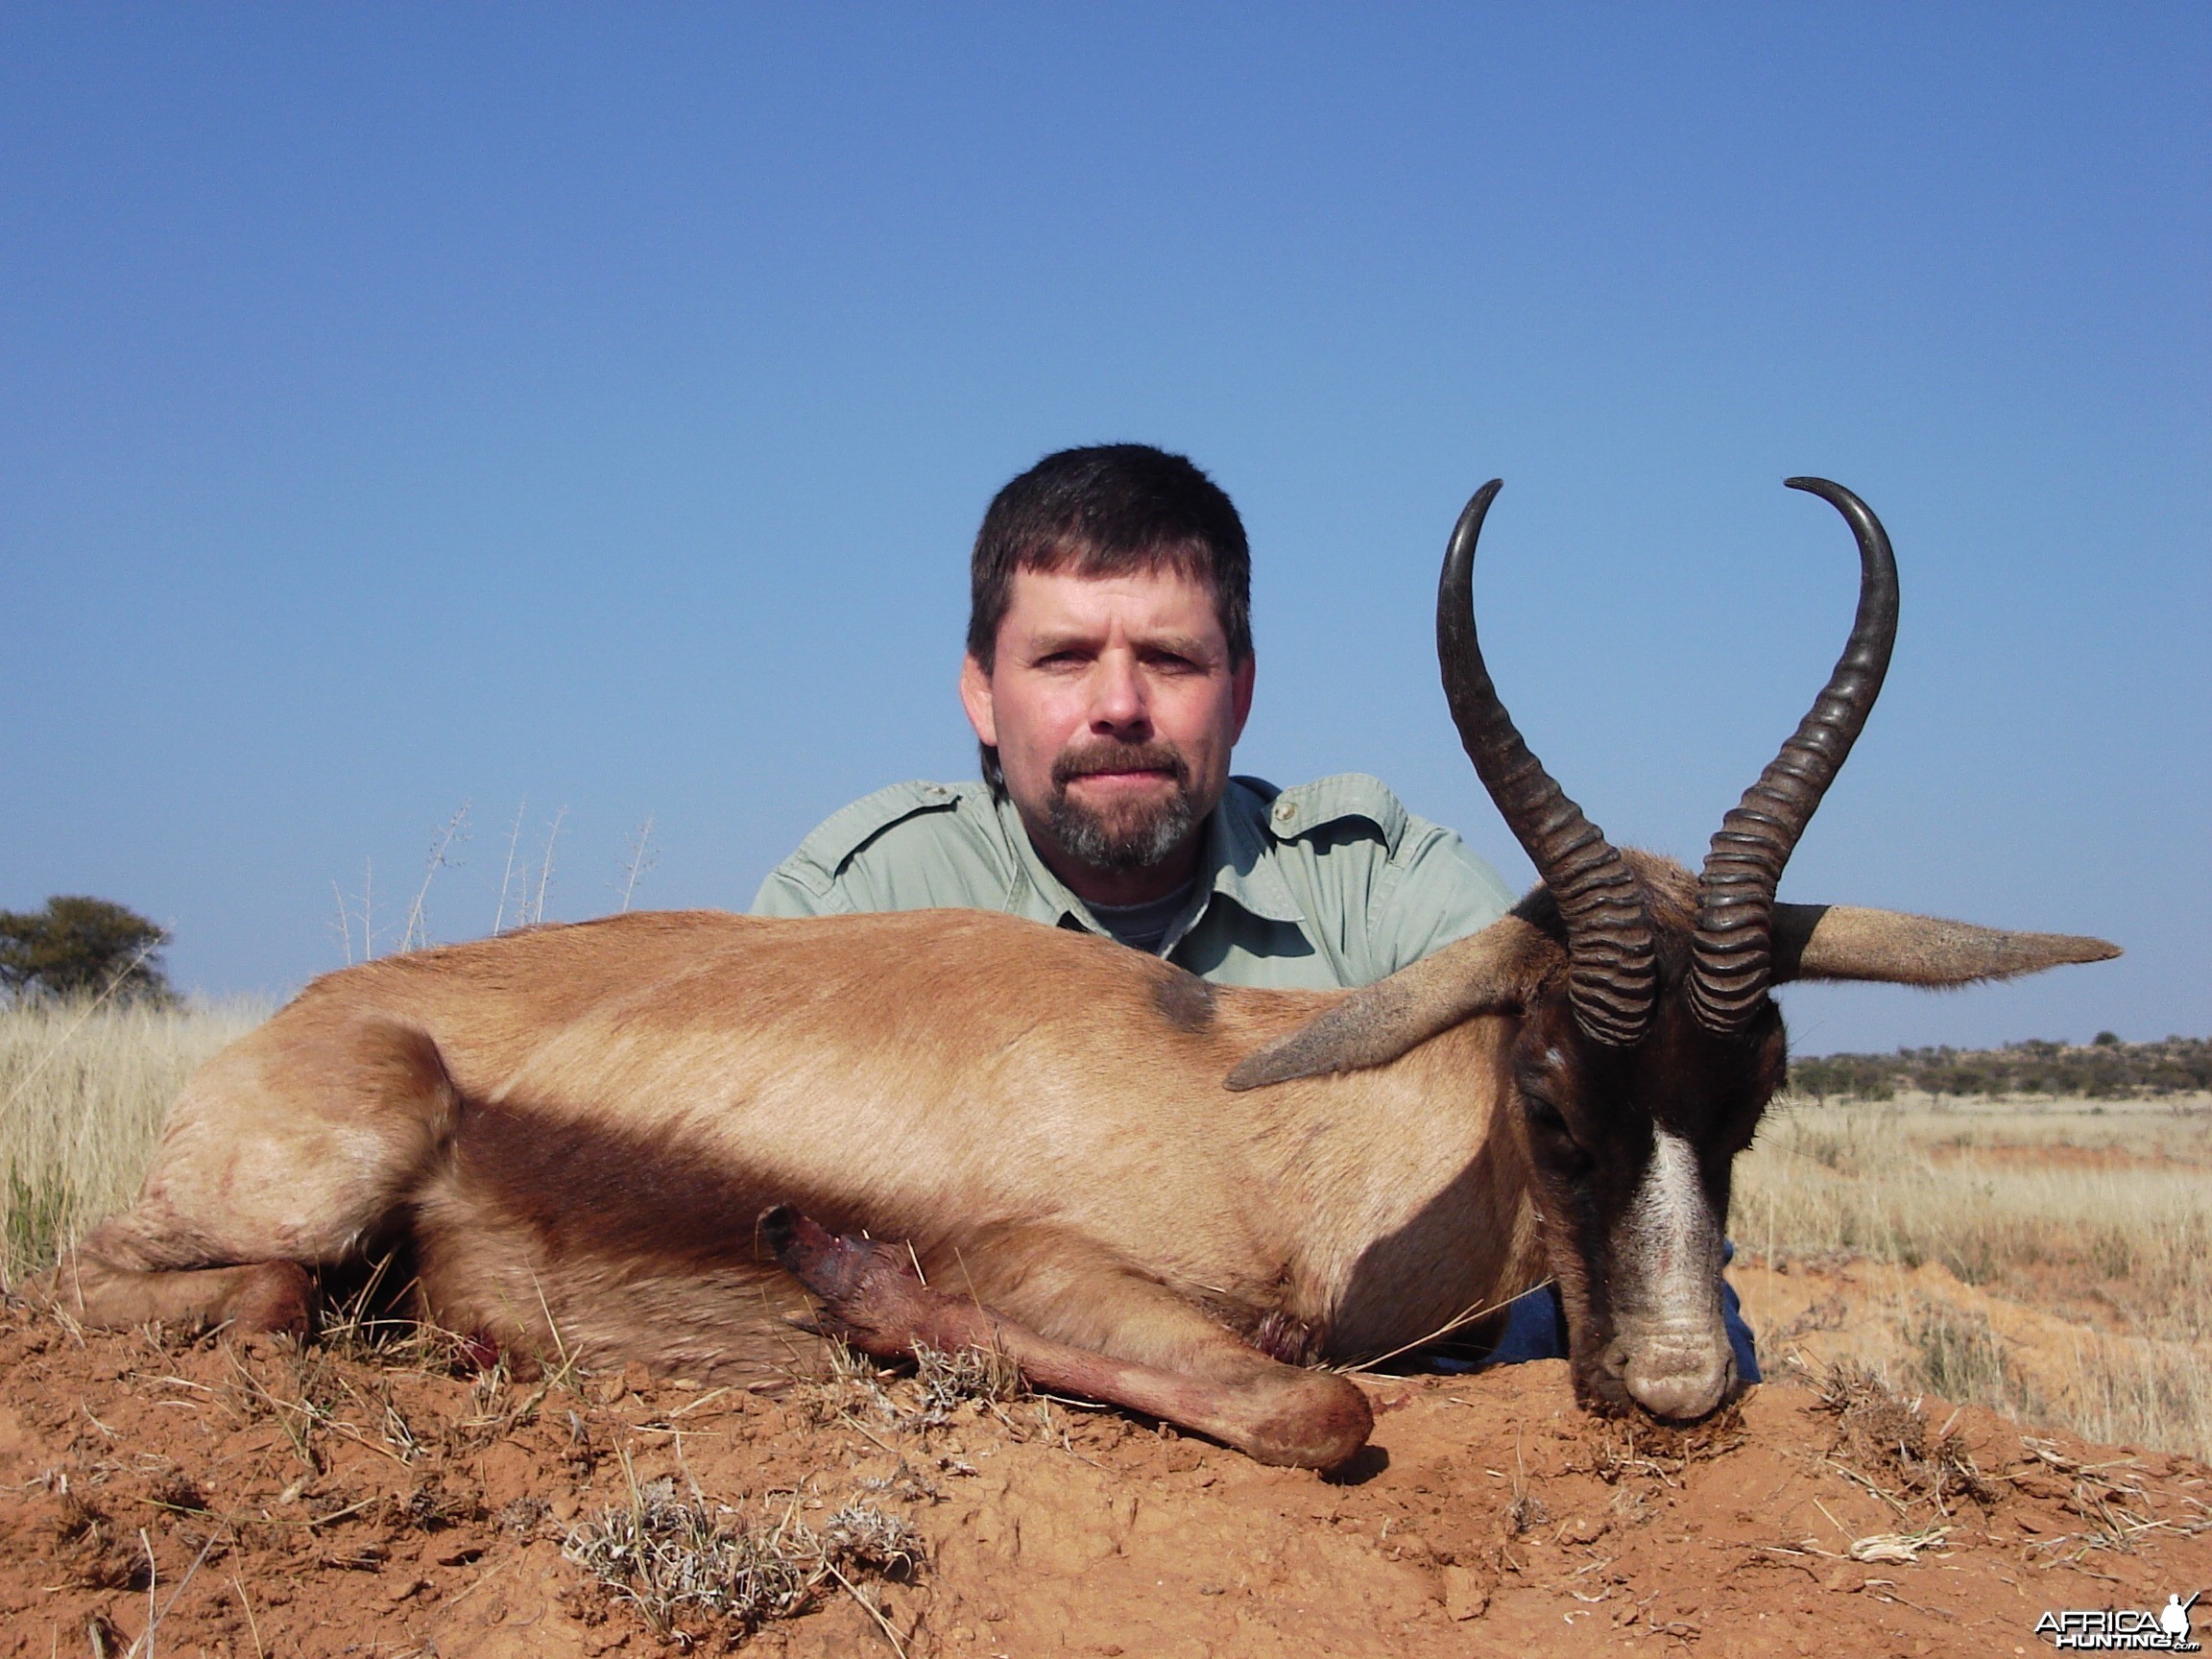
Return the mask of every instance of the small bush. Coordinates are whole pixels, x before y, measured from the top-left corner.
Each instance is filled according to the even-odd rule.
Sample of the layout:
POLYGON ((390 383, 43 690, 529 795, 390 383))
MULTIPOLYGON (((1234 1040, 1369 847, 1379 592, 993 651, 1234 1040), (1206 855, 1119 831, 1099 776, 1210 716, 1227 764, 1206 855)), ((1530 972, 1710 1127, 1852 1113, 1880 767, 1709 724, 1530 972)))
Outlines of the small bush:
POLYGON ((82 896, 55 896, 37 912, 0 911, 0 985, 16 999, 112 998, 165 1005, 175 999, 158 954, 170 938, 162 927, 122 905, 105 900, 82 896))

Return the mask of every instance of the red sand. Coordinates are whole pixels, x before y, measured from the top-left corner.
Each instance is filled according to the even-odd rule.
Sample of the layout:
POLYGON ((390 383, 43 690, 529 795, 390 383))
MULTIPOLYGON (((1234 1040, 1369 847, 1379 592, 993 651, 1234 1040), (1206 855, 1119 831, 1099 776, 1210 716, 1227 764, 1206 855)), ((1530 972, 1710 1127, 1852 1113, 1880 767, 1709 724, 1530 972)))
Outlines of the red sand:
MULTIPOLYGON (((1481 1655, 1625 1650, 1734 1655, 2024 1654, 2047 1649, 2032 1628, 2045 1609, 2149 1606, 2212 1584, 2211 1471, 2190 1460, 2044 1440, 1978 1408, 1951 1425, 1988 1486, 1986 1503, 1947 1489, 1939 1510, 1860 1423, 1854 1433, 1802 1387, 1762 1386, 1735 1413, 1688 1434, 1594 1420, 1573 1407, 1563 1364, 1533 1364, 1469 1379, 1373 1379, 1381 1415, 1373 1448, 1339 1478, 1271 1469, 1112 1413, 969 1405, 934 1431, 813 1423, 799 1402, 652 1382, 637 1370, 573 1389, 485 1388, 469 1379, 310 1350, 75 1334, 18 1306, 0 1315, 0 1655, 123 1654, 161 1614, 146 1654, 520 1656, 655 1652, 663 1642, 562 1556, 565 1527, 665 1474, 755 1520, 796 1503, 817 1519, 858 1493, 920 1529, 930 1557, 913 1582, 873 1587, 891 1634, 833 1582, 814 1610, 751 1637, 759 1653, 1015 1655, 1481 1655), (1863 1541, 1939 1527, 1948 1534, 1908 1560, 1863 1541)), ((718 1650, 733 1634, 689 1619, 685 1635, 718 1650)), ((1953 1412, 1926 1402, 1930 1439, 1953 1412)))

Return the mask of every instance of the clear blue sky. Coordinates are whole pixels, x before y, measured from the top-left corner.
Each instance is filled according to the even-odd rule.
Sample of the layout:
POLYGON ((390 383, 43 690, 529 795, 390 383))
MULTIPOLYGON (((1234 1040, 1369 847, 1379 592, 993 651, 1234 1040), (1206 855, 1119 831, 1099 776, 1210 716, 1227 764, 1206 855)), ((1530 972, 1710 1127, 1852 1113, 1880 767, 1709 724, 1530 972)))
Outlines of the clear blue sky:
POLYGON ((2111 936, 2125 960, 1941 998, 1863 987, 1790 993, 1803 1050, 2211 1029, 2212 630, 2212 9, 2176 6, 1041 7, 6 7, 0 14, 0 907, 89 891, 167 922, 180 985, 280 994, 345 958, 333 918, 373 859, 379 944, 396 939, 434 829, 466 801, 475 832, 429 891, 439 939, 489 928, 518 803, 526 858, 565 807, 546 913, 573 919, 613 907, 626 834, 651 814, 658 855, 640 902, 744 906, 764 872, 829 810, 891 780, 973 771, 953 691, 973 527, 996 487, 1051 447, 1138 438, 1191 453, 1238 501, 1254 538, 1261 694, 1238 764, 1282 782, 1366 769, 1528 879, 1452 736, 1431 658, 1431 586, 1447 529, 1473 486, 1504 475, 1477 586, 1492 668, 1534 747, 1612 836, 1692 858, 1819 686, 1848 623, 1855 564, 1840 521, 1778 480, 1815 471, 1863 493, 1896 539, 1906 608, 1888 693, 1785 879, 1784 894, 2111 936))

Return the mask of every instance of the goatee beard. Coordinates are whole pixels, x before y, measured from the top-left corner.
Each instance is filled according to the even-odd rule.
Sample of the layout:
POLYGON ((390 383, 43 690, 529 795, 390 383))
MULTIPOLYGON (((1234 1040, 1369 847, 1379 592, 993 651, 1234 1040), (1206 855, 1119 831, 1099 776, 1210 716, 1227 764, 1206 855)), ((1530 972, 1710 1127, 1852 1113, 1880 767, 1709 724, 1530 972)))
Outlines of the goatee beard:
POLYGON ((1101 872, 1122 873, 1149 868, 1163 862, 1190 837, 1197 822, 1189 794, 1189 766, 1177 750, 1166 744, 1126 744, 1108 741, 1067 752, 1054 761, 1048 829, 1052 838, 1070 858, 1101 872), (1102 772, 1154 771, 1166 773, 1173 780, 1172 793, 1158 802, 1131 804, 1104 814, 1070 799, 1067 785, 1075 779, 1102 772))

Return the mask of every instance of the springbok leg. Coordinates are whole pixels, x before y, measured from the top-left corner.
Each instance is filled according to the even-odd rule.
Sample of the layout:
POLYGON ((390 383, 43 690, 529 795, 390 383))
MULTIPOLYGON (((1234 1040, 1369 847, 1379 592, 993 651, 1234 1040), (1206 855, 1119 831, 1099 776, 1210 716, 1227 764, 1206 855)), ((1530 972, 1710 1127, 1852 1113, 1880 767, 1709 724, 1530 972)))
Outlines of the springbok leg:
POLYGON ((103 1222, 53 1270, 24 1285, 25 1294, 57 1306, 87 1325, 117 1328, 153 1320, 305 1334, 315 1293, 308 1268, 345 1262, 399 1215, 450 1132, 459 1104, 434 1042, 413 1026, 336 1009, 266 1025, 215 1057, 190 1079, 164 1124, 160 1144, 132 1208, 103 1222))
POLYGON ((780 1206, 760 1217, 760 1235, 783 1267, 823 1304, 820 1328, 869 1353, 884 1358, 906 1357, 918 1344, 948 1352, 973 1347, 1004 1353, 1031 1384, 1127 1407, 1201 1432, 1265 1463, 1325 1469, 1340 1465, 1359 1450, 1372 1429, 1372 1410, 1362 1391, 1343 1377, 1304 1370, 1267 1359, 1166 1289, 1102 1269, 1101 1295, 1126 1303, 1136 1296, 1152 1337, 1167 1319, 1181 1323, 1191 1370, 1169 1370, 1054 1340, 973 1299, 931 1289, 919 1281, 903 1247, 830 1234, 789 1206, 780 1206))
POLYGON ((139 1271, 108 1264, 84 1248, 70 1252, 57 1268, 25 1285, 25 1293, 89 1325, 115 1329, 153 1321, 190 1327, 228 1327, 239 1333, 280 1333, 303 1339, 309 1333, 317 1298, 314 1280, 301 1265, 288 1261, 269 1261, 237 1266, 178 1271, 139 1271))

